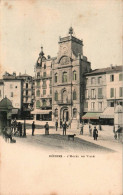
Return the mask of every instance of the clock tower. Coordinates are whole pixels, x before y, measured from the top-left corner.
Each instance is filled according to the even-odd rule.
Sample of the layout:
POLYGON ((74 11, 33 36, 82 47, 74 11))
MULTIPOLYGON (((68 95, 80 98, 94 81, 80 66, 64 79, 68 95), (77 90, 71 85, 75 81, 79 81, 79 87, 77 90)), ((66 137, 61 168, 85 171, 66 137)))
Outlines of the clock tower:
POLYGON ((60 125, 60 121, 67 121, 67 122, 71 127, 71 128, 75 126, 79 128, 79 124, 83 111, 83 101, 84 83, 83 74, 88 71, 90 70, 90 64, 87 60, 87 58, 83 56, 83 41, 73 36, 73 28, 71 27, 70 26, 68 35, 65 37, 59 38, 59 49, 58 54, 56 58, 53 62, 52 75, 52 106, 53 120, 58 122, 60 125))

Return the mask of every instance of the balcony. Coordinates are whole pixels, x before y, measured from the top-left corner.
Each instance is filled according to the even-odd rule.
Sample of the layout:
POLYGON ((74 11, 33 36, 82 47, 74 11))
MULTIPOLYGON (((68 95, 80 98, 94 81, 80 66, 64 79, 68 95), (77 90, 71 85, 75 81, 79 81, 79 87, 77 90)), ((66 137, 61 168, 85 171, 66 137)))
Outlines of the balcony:
POLYGON ((56 102, 58 103, 56 104, 61 105, 72 105, 72 100, 67 100, 65 101, 61 100, 60 100, 56 102))
POLYGON ((49 105, 44 105, 40 106, 40 108, 47 109, 48 108, 52 108, 52 105, 48 104, 49 105))
POLYGON ((98 96, 98 99, 103 99, 104 97, 105 96, 102 95, 98 96))

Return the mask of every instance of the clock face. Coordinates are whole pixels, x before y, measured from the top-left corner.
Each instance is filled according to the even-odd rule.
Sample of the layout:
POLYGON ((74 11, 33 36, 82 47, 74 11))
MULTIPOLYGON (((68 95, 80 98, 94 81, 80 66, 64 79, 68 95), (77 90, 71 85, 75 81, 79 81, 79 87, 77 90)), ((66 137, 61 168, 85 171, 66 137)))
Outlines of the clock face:
POLYGON ((67 47, 63 47, 62 51, 63 51, 64 54, 66 54, 68 50, 67 47))

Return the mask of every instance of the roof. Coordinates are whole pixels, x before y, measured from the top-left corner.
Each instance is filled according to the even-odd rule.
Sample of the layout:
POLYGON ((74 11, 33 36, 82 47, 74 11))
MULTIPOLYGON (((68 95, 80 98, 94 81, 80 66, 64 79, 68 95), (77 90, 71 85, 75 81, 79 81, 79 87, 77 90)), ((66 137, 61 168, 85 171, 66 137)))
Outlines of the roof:
POLYGON ((16 77, 33 77, 29 75, 25 73, 26 74, 21 74, 18 76, 16 77))
POLYGON ((112 66, 110 67, 104 68, 92 70, 91 72, 84 74, 87 76, 98 74, 104 74, 117 71, 123 71, 123 66, 112 66))
POLYGON ((12 103, 6 96, 5 98, 3 98, 0 102, 0 110, 5 111, 13 108, 12 103))

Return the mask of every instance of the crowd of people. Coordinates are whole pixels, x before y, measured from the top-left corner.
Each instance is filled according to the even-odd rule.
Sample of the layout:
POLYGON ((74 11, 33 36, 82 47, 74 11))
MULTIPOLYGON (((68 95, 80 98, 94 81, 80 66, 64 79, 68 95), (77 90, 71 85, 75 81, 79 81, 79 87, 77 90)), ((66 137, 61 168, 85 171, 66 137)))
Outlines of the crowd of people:
MULTIPOLYGON (((11 126, 9 127, 4 127, 3 130, 3 134, 4 138, 8 138, 7 137, 10 139, 11 143, 13 139, 12 136, 20 136, 20 137, 24 136, 24 127, 21 122, 17 122, 16 119, 13 119, 11 122, 11 126)), ((99 123, 98 131, 96 125, 93 128, 93 125, 89 123, 88 124, 89 135, 92 137, 93 137, 94 140, 97 140, 98 136, 98 132, 100 130, 101 132, 102 128, 102 127, 99 123)), ((67 129, 71 126, 70 125, 68 122, 60 120, 60 125, 59 125, 57 120, 55 123, 55 127, 56 131, 58 131, 58 127, 63 130, 63 135, 67 135, 66 134, 67 129)), ((116 130, 115 126, 113 127, 114 139, 116 139, 120 140, 123 132, 122 127, 118 126, 118 129, 116 130)), ((83 122, 81 122, 79 126, 80 130, 80 135, 83 135, 84 133, 84 126, 85 126, 83 122)), ((46 124, 44 126, 45 131, 45 135, 49 135, 49 125, 47 121, 46 124)), ((34 134, 36 126, 34 120, 32 123, 32 136, 34 136, 34 134)))

